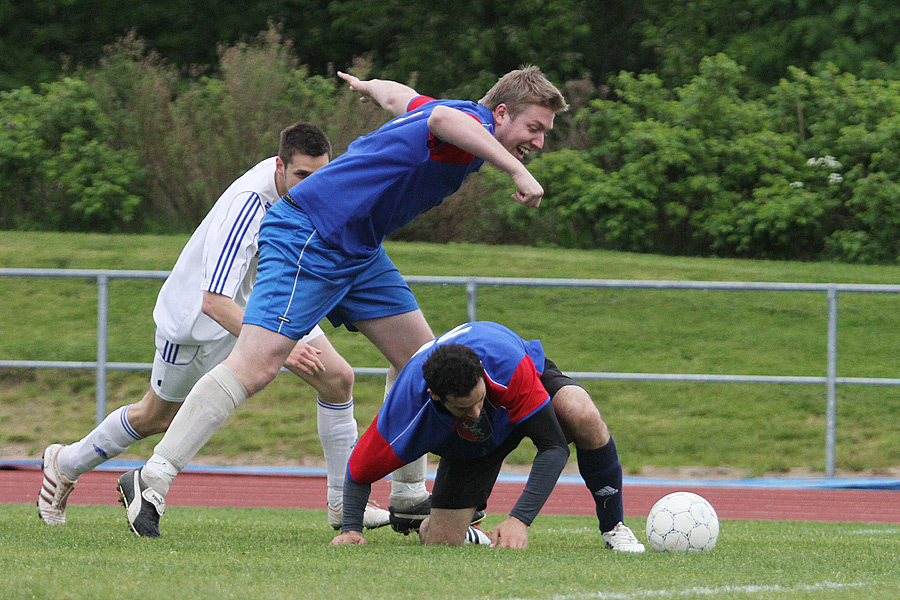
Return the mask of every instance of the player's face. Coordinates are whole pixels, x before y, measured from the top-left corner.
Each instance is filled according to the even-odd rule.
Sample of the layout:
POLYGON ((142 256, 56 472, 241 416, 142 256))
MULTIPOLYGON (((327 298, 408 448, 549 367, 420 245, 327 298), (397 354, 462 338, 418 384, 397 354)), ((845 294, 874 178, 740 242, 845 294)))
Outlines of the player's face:
POLYGON ((501 103, 494 111, 495 119, 495 138, 514 156, 521 161, 532 149, 543 149, 545 134, 552 129, 555 114, 551 109, 538 105, 529 105, 513 118, 506 105, 501 103))
POLYGON ((449 395, 440 399, 444 408, 453 415, 457 417, 473 419, 474 420, 479 418, 482 410, 483 404, 486 398, 486 387, 483 379, 480 379, 470 393, 466 396, 456 397, 449 395))
POLYGON ((288 164, 284 164, 280 157, 276 158, 276 185, 279 195, 283 195, 295 185, 320 168, 328 164, 329 160, 328 155, 324 154, 316 157, 309 156, 301 153, 296 153, 288 164))

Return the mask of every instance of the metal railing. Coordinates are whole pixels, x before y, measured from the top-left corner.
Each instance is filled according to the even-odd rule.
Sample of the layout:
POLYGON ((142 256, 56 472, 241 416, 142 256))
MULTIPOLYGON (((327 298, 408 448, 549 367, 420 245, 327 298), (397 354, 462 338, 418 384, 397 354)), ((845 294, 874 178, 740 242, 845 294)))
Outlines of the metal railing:
MULTIPOLYGON (((512 277, 460 277, 406 276, 407 283, 429 285, 457 285, 466 287, 467 317, 469 321, 477 320, 478 287, 483 286, 649 289, 664 290, 810 292, 825 293, 827 297, 827 348, 825 376, 795 376, 598 372, 567 372, 575 379, 755 383, 809 384, 825 385, 826 390, 826 475, 833 478, 835 471, 837 385, 900 385, 900 378, 837 377, 838 293, 875 293, 900 294, 900 285, 872 284, 747 282, 577 279, 520 278, 512 277)), ((109 370, 148 370, 153 366, 149 363, 108 362, 107 357, 109 283, 110 279, 166 279, 168 271, 0 268, 0 277, 94 278, 98 285, 97 361, 44 361, 0 360, 0 368, 39 368, 94 369, 96 373, 96 420, 99 424, 106 416, 106 375, 109 370)), ((358 375, 384 375, 387 368, 356 367, 353 371, 358 375)))

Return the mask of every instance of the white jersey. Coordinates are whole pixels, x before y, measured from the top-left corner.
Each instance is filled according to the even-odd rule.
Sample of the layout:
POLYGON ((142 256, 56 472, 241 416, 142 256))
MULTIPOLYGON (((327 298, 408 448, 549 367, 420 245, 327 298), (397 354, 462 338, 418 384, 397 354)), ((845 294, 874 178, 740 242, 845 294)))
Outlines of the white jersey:
POLYGON ((153 313, 158 333, 173 343, 197 345, 221 339, 231 334, 213 319, 201 312, 204 290, 224 295, 233 299, 240 308, 245 308, 257 275, 259 229, 265 213, 280 198, 275 184, 276 158, 272 157, 262 161, 232 183, 220 197, 184 247, 171 273, 162 286, 153 313))

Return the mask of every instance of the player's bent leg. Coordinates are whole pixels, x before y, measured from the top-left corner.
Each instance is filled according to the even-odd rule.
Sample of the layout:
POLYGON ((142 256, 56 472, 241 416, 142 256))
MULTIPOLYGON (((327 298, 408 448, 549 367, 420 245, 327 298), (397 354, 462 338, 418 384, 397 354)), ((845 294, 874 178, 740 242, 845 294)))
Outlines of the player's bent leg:
POLYGON ((600 413, 587 391, 577 385, 568 385, 561 388, 553 395, 552 405, 562 428, 570 443, 574 442, 577 448, 584 448, 589 449, 598 448, 606 444, 610 438, 607 426, 601 417, 600 413))
POLYGON ((576 385, 568 385, 561 388, 554 394, 552 402, 559 421, 569 440, 575 441, 578 469, 595 502, 599 526, 606 547, 616 551, 634 553, 644 552, 644 546, 623 522, 624 513, 622 493, 623 472, 614 441, 610 435, 607 426, 586 390, 576 385))
POLYGON ((394 368, 399 372, 410 358, 423 344, 434 339, 434 335, 421 310, 417 309, 412 311, 392 316, 357 321, 354 324, 379 350, 389 361, 394 368))
POLYGON ((319 358, 325 368, 325 372, 312 375, 305 373, 293 371, 317 391, 319 399, 327 404, 344 404, 351 400, 354 381, 354 375, 352 367, 336 350, 325 335, 321 335, 306 342, 311 346, 321 351, 319 358))
POLYGON ((246 391, 248 397, 265 388, 278 374, 283 364, 296 344, 296 340, 255 325, 244 324, 235 346, 227 358, 223 362, 238 379, 246 391))
POLYGON ((165 432, 168 428, 181 406, 183 402, 170 402, 159 397, 151 388, 140 401, 129 408, 127 416, 129 422, 134 431, 142 437, 147 437, 165 432))
MULTIPOLYGON (((343 486, 348 460, 358 436, 358 425, 354 415, 352 392, 354 377, 352 367, 334 348, 324 334, 305 342, 321 351, 319 358, 325 368, 324 373, 312 374, 296 373, 317 390, 317 428, 326 461, 328 524, 335 529, 340 529, 342 524, 343 486)), ((389 513, 371 501, 365 509, 363 526, 370 529, 389 525, 389 513)))
MULTIPOLYGON (((379 318, 361 320, 353 323, 382 353, 389 361, 391 365, 386 383, 385 398, 389 392, 396 376, 409 359, 421 346, 435 337, 420 308, 405 313, 379 318)), ((410 514, 415 512, 418 522, 425 517, 430 509, 429 495, 425 486, 427 458, 423 457, 392 474, 390 504, 395 513, 410 514)), ((409 527, 402 531, 400 522, 391 522, 395 530, 408 533, 409 527)))
POLYGON ((223 363, 214 368, 200 379, 188 395, 165 435, 156 447, 154 454, 142 470, 145 482, 162 496, 166 495, 170 484, 215 432, 222 427, 233 410, 247 399, 249 395, 236 375, 223 363))
POLYGON ((53 444, 45 450, 42 463, 44 477, 37 503, 40 517, 46 524, 64 524, 67 500, 71 493, 78 478, 83 474, 91 471, 104 462, 126 451, 133 443, 153 434, 165 431, 181 404, 167 402, 158 397, 151 388, 139 402, 116 409, 82 439, 70 445, 53 444))
POLYGON ((423 545, 461 545, 466 543, 468 531, 475 511, 475 507, 461 509, 445 509, 433 508, 429 517, 423 521, 419 529, 420 540, 423 545))

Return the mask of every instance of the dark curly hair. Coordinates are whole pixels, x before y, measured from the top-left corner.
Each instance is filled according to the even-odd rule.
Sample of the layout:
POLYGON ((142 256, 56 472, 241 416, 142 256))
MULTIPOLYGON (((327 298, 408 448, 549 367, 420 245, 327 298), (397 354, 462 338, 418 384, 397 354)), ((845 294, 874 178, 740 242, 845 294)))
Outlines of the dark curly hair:
POLYGON ((478 355, 469 347, 459 344, 445 344, 437 347, 423 364, 423 373, 426 384, 430 388, 433 395, 439 396, 441 400, 445 399, 449 396, 462 397, 469 394, 484 375, 484 370, 478 355))

